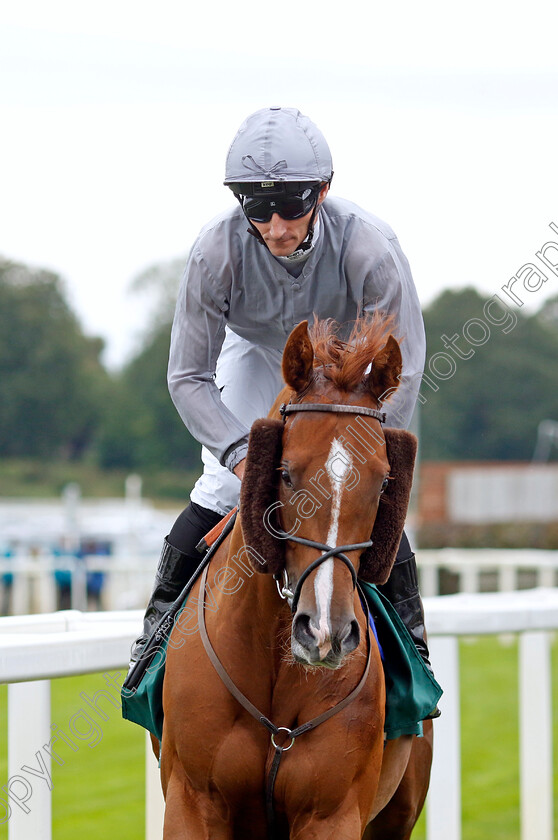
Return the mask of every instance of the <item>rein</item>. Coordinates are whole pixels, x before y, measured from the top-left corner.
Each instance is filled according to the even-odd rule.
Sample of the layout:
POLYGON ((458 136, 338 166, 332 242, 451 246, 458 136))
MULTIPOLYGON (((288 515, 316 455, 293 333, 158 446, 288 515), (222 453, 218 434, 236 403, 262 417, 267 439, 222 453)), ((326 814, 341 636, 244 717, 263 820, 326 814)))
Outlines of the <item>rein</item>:
MULTIPOLYGON (((198 623, 200 635, 206 653, 215 670, 233 697, 253 718, 267 728, 271 735, 271 744, 275 751, 266 782, 266 808, 269 838, 275 836, 276 825, 273 800, 275 783, 283 753, 291 749, 297 737, 314 729, 344 709, 359 695, 367 680, 371 661, 370 614, 367 602, 358 584, 355 568, 344 552, 366 549, 372 545, 372 539, 356 544, 333 547, 304 538, 291 535, 277 527, 276 532, 281 539, 287 539, 302 545, 318 549, 322 554, 306 568, 300 577, 293 593, 287 588, 288 579, 285 572, 285 586, 281 589, 275 575, 280 597, 289 599, 292 613, 296 611, 302 587, 309 575, 331 556, 340 559, 350 571, 354 589, 358 587, 361 603, 366 609, 366 641, 367 649, 365 669, 357 685, 346 697, 320 715, 293 729, 275 724, 254 705, 239 689, 229 675, 219 659, 208 636, 204 609, 206 586, 209 563, 205 567, 201 577, 198 601, 198 623), (283 732, 283 744, 277 743, 276 738, 283 732)), ((370 416, 383 424, 387 416, 378 410, 362 406, 322 403, 282 404, 279 410, 284 422, 291 413, 312 411, 356 414, 370 416)))
POLYGON ((363 688, 368 676, 371 658, 370 623, 370 613, 365 598, 361 596, 361 603, 366 606, 366 632, 367 652, 365 669, 357 685, 345 698, 329 709, 307 722, 293 729, 276 725, 265 715, 243 694, 230 677, 218 657, 210 641, 206 628, 204 607, 208 565, 205 565, 200 582, 200 593, 198 597, 198 623, 201 640, 208 657, 220 678, 231 694, 252 717, 268 729, 271 734, 271 743, 275 751, 266 782, 266 808, 269 836, 273 838, 275 831, 275 817, 273 803, 275 782, 283 753, 289 750, 294 744, 297 737, 315 728, 341 711, 355 699, 363 688), (286 746, 277 743, 275 738, 285 732, 285 743, 290 737, 290 743, 286 746))

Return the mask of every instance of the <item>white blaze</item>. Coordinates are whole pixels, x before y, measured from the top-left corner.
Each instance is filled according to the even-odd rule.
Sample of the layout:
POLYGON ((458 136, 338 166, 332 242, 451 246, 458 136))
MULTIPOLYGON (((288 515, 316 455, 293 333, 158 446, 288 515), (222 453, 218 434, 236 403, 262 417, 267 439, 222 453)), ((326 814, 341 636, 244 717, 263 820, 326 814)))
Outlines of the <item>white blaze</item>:
MULTIPOLYGON (((329 546, 333 547, 337 545, 341 500, 342 495, 347 479, 352 474, 352 455, 335 437, 332 442, 326 464, 326 469, 332 488, 331 520, 326 541, 329 546)), ((318 613, 317 641, 321 658, 325 656, 331 646, 330 609, 333 588, 334 558, 329 558, 318 569, 314 583, 316 604, 318 613)))

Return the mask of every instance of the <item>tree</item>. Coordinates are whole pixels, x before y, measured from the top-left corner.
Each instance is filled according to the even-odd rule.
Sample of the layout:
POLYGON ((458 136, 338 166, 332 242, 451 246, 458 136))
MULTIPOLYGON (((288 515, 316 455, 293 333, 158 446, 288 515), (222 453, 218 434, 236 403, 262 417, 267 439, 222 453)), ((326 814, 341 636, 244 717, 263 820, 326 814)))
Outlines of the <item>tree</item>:
POLYGON ((446 459, 523 460, 532 458, 539 421, 558 418, 558 336, 555 327, 545 308, 535 315, 524 315, 516 308, 510 308, 506 319, 504 305, 497 302, 488 310, 492 321, 486 315, 487 299, 471 288, 458 291, 445 291, 424 312, 427 335, 427 377, 420 390, 425 401, 421 409, 421 434, 422 456, 426 459, 446 459), (500 320, 500 325, 491 322, 500 320))
POLYGON ((200 466, 200 446, 187 431, 171 400, 166 382, 171 326, 179 281, 186 259, 178 258, 171 261, 154 265, 142 272, 132 283, 132 292, 149 296, 151 320, 140 350, 115 379, 99 443, 100 464, 107 467, 196 469, 200 466))
POLYGON ((103 398, 109 378, 99 359, 103 346, 102 339, 84 336, 77 320, 65 302, 61 280, 56 274, 40 269, 35 269, 0 258, 0 457, 80 457, 92 442, 102 413, 103 398))
POLYGON ((148 339, 158 328, 163 328, 172 323, 180 279, 187 261, 187 256, 154 264, 142 271, 131 282, 131 292, 136 295, 142 295, 149 305, 151 312, 151 320, 147 335, 148 339))
POLYGON ((174 468, 193 469, 200 465, 200 446, 187 431, 170 398, 166 380, 171 324, 167 323, 158 326, 151 334, 140 353, 129 363, 118 377, 113 387, 114 396, 108 409, 99 444, 100 463, 105 467, 148 468, 174 468))

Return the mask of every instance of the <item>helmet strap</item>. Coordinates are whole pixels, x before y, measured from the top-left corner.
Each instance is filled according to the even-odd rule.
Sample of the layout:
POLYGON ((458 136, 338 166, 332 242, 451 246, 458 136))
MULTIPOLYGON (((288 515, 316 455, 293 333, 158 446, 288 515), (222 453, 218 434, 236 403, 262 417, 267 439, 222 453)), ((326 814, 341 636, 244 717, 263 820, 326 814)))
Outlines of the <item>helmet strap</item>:
POLYGON ((267 248, 265 241, 258 230, 255 227, 251 221, 249 220, 250 227, 246 229, 248 234, 254 237, 258 242, 258 243, 263 245, 267 248))
POLYGON ((295 252, 300 251, 306 251, 311 249, 314 235, 314 227, 317 214, 319 206, 317 198, 309 223, 307 235, 303 241, 298 247, 295 252))
POLYGON ((247 231, 250 235, 254 236, 259 243, 265 245, 265 242, 259 231, 257 229, 253 224, 251 220, 247 217, 244 211, 243 204, 242 196, 236 193, 235 195, 250 226, 247 231))

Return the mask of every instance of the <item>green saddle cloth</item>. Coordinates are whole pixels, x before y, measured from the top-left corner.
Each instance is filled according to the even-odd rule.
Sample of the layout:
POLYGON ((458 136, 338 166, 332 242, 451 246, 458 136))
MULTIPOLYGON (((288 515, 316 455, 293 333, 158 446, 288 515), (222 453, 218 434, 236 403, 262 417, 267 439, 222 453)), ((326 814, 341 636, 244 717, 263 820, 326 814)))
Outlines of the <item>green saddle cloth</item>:
MULTIPOLYGON (((376 586, 360 581, 375 627, 382 654, 386 686, 385 739, 394 739, 405 734, 422 735, 422 722, 435 708, 442 694, 441 688, 425 665, 410 635, 392 605, 378 590, 376 586)), ((139 686, 132 690, 123 688, 121 693, 123 717, 142 726, 161 741, 163 724, 162 693, 166 654, 166 641, 162 641, 139 686)))

